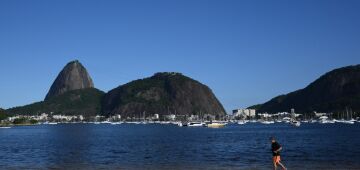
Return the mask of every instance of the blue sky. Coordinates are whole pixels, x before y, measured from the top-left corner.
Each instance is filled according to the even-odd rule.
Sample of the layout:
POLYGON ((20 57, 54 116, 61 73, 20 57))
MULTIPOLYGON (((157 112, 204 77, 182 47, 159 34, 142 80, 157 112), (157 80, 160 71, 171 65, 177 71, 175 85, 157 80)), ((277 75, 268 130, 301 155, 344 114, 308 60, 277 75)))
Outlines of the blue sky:
POLYGON ((0 107, 6 108, 23 105, 42 100, 59 72, 67 62, 78 58, 88 70, 97 88, 106 91, 135 79, 151 76, 154 72, 171 71, 181 72, 209 86, 217 96, 227 110, 244 107, 264 102, 278 95, 302 88, 326 72, 339 67, 360 63, 360 1, 308 0, 299 1, 241 0, 177 0, 143 0, 120 1, 62 0, 44 1, 34 0, 30 1, 20 0, 0 0, 0 107))

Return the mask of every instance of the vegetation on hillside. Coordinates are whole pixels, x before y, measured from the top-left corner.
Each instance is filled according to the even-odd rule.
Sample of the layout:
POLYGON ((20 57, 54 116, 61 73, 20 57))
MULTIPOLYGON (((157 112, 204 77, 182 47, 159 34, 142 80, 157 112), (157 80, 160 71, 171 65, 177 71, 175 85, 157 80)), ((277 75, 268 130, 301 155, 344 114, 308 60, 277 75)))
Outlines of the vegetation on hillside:
POLYGON ((88 89, 83 89, 70 91, 58 96, 57 96, 45 101, 39 102, 24 106, 12 108, 7 110, 8 114, 33 115, 38 115, 42 113, 48 113, 70 115, 79 115, 81 114, 85 116, 89 116, 99 114, 101 110, 101 99, 105 93, 95 88, 86 88, 88 89))
POLYGON ((0 108, 0 121, 6 119, 8 116, 4 109, 0 108))
POLYGON ((289 112, 291 108, 294 108, 296 112, 301 113, 312 113, 313 111, 322 112, 344 112, 346 108, 350 109, 355 112, 360 112, 360 64, 355 66, 350 66, 337 69, 327 73, 303 89, 292 92, 288 94, 279 96, 274 98, 267 102, 257 107, 259 112, 269 112, 271 113, 287 111, 289 112))
POLYGON ((183 114, 217 114, 221 115, 225 114, 223 107, 209 88, 201 83, 179 73, 170 73, 167 72, 163 73, 157 73, 153 76, 148 78, 133 81, 124 85, 118 87, 110 91, 105 95, 102 106, 104 114, 121 114, 129 116, 143 116, 142 113, 151 114, 183 114))

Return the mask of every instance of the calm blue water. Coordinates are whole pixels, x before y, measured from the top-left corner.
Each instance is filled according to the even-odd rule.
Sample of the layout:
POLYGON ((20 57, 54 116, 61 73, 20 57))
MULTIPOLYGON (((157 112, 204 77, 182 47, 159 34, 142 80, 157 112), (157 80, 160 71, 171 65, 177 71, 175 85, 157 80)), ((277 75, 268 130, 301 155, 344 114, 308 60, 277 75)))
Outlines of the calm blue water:
POLYGON ((116 125, 71 124, 47 125, 16 127, 9 129, 0 129, 0 169, 129 169, 271 169, 271 158, 269 137, 274 136, 278 138, 279 143, 283 145, 282 159, 284 164, 290 169, 360 169, 360 122, 354 125, 340 124, 303 124, 299 129, 286 124, 264 125, 260 124, 230 125, 221 129, 178 127, 174 125, 132 125, 128 124, 116 125))

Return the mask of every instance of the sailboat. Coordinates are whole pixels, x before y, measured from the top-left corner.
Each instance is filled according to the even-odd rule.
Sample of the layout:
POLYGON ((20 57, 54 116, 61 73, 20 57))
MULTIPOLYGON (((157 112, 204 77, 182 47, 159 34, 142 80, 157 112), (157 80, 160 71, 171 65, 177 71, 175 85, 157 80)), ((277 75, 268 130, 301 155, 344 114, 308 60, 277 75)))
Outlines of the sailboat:
MULTIPOLYGON (((346 108, 346 114, 347 120, 343 120, 342 123, 349 124, 354 124, 354 121, 351 121, 349 117, 349 114, 347 106, 346 108)), ((353 117, 352 116, 350 113, 351 117, 353 117)), ((353 118, 351 118, 351 119, 352 119, 353 118)))

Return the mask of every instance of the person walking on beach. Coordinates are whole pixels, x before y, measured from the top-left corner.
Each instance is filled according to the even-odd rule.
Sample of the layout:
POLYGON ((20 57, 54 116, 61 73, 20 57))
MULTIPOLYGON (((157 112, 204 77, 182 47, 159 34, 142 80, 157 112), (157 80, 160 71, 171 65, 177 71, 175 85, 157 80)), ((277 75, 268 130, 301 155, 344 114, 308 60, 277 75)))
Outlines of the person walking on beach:
POLYGON ((277 142, 276 141, 274 137, 272 137, 270 138, 272 145, 271 143, 271 148, 273 155, 273 162, 274 170, 278 169, 277 168, 277 165, 280 165, 281 166, 283 170, 286 170, 286 167, 279 161, 281 161, 280 156, 280 152, 282 149, 281 145, 277 142))

